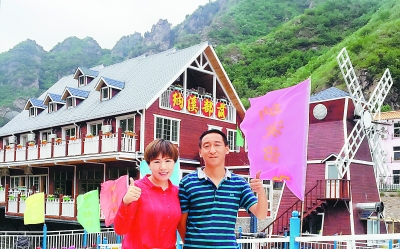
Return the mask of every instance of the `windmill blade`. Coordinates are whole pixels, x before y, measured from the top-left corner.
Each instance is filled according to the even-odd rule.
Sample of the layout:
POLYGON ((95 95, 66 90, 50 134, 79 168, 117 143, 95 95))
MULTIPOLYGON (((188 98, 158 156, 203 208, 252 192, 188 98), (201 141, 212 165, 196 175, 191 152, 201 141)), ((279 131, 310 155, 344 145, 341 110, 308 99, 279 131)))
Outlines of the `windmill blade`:
POLYGON ((349 93, 351 96, 356 109, 357 114, 359 114, 364 111, 363 110, 363 106, 367 104, 363 94, 362 89, 359 83, 353 67, 347 52, 346 48, 343 48, 339 54, 336 58, 339 65, 339 67, 345 80, 349 93))
POLYGON ((389 69, 386 69, 378 84, 374 90, 368 102, 368 105, 371 112, 374 117, 376 117, 379 115, 382 104, 390 90, 393 84, 393 82, 389 69))
POLYGON ((365 133, 363 127, 361 119, 359 119, 356 123, 353 129, 347 138, 344 145, 341 150, 336 160, 335 161, 335 165, 337 166, 340 177, 343 178, 346 173, 347 172, 352 161, 357 152, 357 151, 365 137, 365 133))
POLYGON ((386 178, 389 174, 389 170, 388 165, 386 161, 386 157, 383 149, 382 148, 380 141, 381 137, 381 134, 377 131, 375 127, 365 134, 368 136, 368 140, 371 154, 374 164, 374 168, 376 180, 378 181, 380 177, 382 177, 386 178))

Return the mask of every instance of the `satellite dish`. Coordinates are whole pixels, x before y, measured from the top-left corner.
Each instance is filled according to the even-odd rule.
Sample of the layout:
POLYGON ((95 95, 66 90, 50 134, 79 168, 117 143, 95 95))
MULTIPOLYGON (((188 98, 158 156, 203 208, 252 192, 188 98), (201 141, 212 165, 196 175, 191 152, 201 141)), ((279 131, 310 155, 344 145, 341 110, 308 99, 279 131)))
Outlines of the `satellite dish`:
POLYGON ((321 104, 317 104, 313 109, 313 115, 316 119, 321 120, 325 118, 327 114, 327 109, 325 105, 321 104))

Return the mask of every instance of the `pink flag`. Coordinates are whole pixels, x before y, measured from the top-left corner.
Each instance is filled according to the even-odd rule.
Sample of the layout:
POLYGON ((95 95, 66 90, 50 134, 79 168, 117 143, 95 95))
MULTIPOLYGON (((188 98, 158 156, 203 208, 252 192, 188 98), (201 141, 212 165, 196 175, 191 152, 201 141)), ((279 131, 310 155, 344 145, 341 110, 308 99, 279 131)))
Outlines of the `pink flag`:
POLYGON ((250 174, 253 178, 260 169, 262 173, 259 178, 280 181, 285 180, 288 187, 299 199, 303 200, 305 187, 307 148, 309 106, 310 90, 310 78, 303 82, 291 87, 270 92, 261 97, 249 99, 251 106, 246 113, 243 121, 240 126, 245 135, 248 145, 248 155, 250 163, 250 174))
POLYGON ((118 208, 127 190, 128 182, 128 175, 124 175, 116 180, 110 180, 105 182, 101 184, 100 201, 100 206, 103 213, 105 217, 105 224, 107 227, 113 224, 115 216, 118 210, 118 208))

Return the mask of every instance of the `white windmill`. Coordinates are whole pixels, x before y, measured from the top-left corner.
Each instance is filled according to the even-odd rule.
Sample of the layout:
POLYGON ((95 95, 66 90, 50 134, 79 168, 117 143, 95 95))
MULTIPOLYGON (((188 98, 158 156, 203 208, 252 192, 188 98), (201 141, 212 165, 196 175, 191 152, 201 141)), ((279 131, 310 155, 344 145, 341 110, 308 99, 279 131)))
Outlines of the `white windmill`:
POLYGON ((348 170, 351 163, 366 135, 374 165, 375 177, 378 182, 379 177, 387 177, 388 173, 388 169, 384 152, 380 144, 381 135, 377 130, 377 124, 373 120, 380 116, 380 110, 384 100, 385 99, 393 84, 389 69, 386 69, 382 77, 372 93, 368 102, 365 99, 361 88, 345 47, 343 48, 337 57, 337 60, 341 71, 344 78, 350 95, 353 101, 355 108, 355 114, 359 117, 353 129, 348 136, 335 162, 339 172, 340 177, 343 178, 348 170))

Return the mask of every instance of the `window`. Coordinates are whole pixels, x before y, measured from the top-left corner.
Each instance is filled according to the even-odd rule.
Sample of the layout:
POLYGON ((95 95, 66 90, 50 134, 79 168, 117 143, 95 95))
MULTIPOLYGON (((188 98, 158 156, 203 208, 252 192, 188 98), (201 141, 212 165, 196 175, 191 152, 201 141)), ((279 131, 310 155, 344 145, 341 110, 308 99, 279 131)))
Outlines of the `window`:
POLYGON ((10 188, 18 188, 19 186, 23 186, 22 180, 26 179, 25 178, 21 178, 18 176, 10 176, 10 188))
POLYGON ((128 174, 130 178, 131 177, 135 179, 138 171, 134 168, 130 167, 125 167, 123 168, 110 168, 109 171, 109 175, 108 179, 111 180, 115 180, 122 176, 128 174))
POLYGON ((156 131, 155 137, 156 139, 160 138, 171 141, 171 142, 175 143, 179 143, 179 135, 178 137, 179 131, 179 125, 180 121, 172 119, 161 117, 156 117, 156 119, 155 126, 156 124, 155 133, 156 131))
POLYGON ((48 113, 51 113, 57 111, 57 103, 49 102, 48 107, 48 113))
POLYGON ((394 122, 394 137, 400 137, 400 122, 396 122, 395 124, 394 122))
POLYGON ((84 75, 80 75, 79 78, 79 86, 84 86, 85 84, 85 76, 84 75))
POLYGON ((400 160, 400 146, 395 146, 394 148, 393 146, 394 160, 400 160))
POLYGON ((89 133, 90 133, 94 136, 97 136, 98 135, 100 130, 101 130, 102 124, 103 123, 91 123, 93 124, 89 124, 88 134, 89 133))
POLYGON ((76 98, 71 96, 69 97, 67 97, 67 108, 74 108, 72 107, 76 106, 76 98))
POLYGON ((238 146, 236 146, 236 130, 233 130, 227 129, 227 138, 230 151, 240 151, 240 147, 238 146))
POLYGON ((102 101, 106 100, 111 99, 111 89, 108 87, 105 87, 101 88, 101 99, 102 101))
POLYGON ((56 194, 71 195, 72 193, 73 171, 56 171, 58 172, 54 172, 54 193, 56 194))
POLYGON ((76 138, 76 128, 74 127, 70 127, 72 128, 65 128, 65 135, 64 139, 66 136, 71 136, 69 137, 75 136, 76 138))
POLYGON ((134 118, 132 117, 133 118, 129 118, 121 119, 119 121, 119 127, 122 128, 122 132, 129 130, 130 131, 134 132, 134 118))
POLYGON ((46 130, 48 131, 42 131, 41 134, 41 138, 40 138, 42 141, 45 140, 50 142, 51 138, 49 135, 52 134, 51 130, 46 130))
POLYGON ((79 193, 82 194, 88 192, 92 190, 100 189, 101 185, 103 181, 103 171, 101 170, 95 169, 97 170, 83 170, 79 171, 79 177, 80 189, 79 193))
POLYGON ((400 170, 393 170, 393 184, 400 184, 400 170))
POLYGON ((29 108, 29 115, 30 117, 38 115, 37 114, 37 108, 32 106, 29 108))
POLYGON ((211 129, 222 131, 222 127, 210 125, 208 125, 208 130, 213 130, 211 129))

